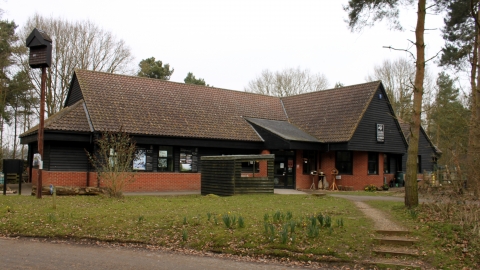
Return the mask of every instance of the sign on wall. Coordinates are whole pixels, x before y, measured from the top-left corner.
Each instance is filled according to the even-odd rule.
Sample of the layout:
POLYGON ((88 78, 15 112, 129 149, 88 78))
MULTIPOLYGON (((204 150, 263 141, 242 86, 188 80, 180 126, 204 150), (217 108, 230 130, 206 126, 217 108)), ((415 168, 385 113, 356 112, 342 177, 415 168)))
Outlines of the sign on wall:
POLYGON ((376 132, 377 142, 384 142, 385 138, 384 133, 384 124, 376 124, 376 132))

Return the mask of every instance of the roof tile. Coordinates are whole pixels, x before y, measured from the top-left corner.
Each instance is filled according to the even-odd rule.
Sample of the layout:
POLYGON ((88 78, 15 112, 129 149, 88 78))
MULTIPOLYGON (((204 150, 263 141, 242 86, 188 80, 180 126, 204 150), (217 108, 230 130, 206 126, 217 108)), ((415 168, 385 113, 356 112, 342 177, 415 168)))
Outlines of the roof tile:
POLYGON ((274 120, 287 120, 279 98, 269 96, 202 86, 172 82, 154 79, 82 70, 75 70, 91 120, 96 131, 112 131, 121 128, 128 133, 139 134, 197 138, 206 138, 251 141, 262 141, 253 129, 242 117, 268 118, 274 120))
POLYGON ((375 92, 379 87, 381 82, 377 81, 373 82, 326 90, 282 98, 283 103, 289 117, 289 121, 313 136, 324 142, 345 142, 350 140, 356 128, 368 106, 375 92))
MULTIPOLYGON (((65 108, 53 115, 46 119, 44 125, 44 130, 55 131, 68 131, 87 132, 91 131, 83 105, 84 103, 83 101, 79 101, 71 106, 65 108)), ((20 137, 24 137, 38 132, 39 125, 37 125, 18 136, 20 137)))

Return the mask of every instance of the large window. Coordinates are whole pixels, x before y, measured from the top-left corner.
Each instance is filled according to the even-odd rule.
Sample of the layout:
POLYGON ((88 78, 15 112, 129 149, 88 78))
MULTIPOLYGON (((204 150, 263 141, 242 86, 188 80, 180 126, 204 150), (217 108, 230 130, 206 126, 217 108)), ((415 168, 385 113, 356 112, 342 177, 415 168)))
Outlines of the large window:
POLYGON ((418 173, 421 174, 422 172, 422 166, 421 159, 421 155, 418 155, 417 158, 417 165, 418 173))
POLYGON ((385 174, 394 174, 398 171, 401 171, 401 162, 402 158, 401 155, 395 154, 384 154, 384 167, 383 169, 385 174))
POLYGON ((383 169, 385 174, 387 174, 391 173, 390 170, 390 158, 388 154, 384 154, 384 164, 383 169))
POLYGON ((378 156, 379 154, 375 152, 369 152, 368 155, 368 174, 378 174, 378 156))
POLYGON ((340 175, 341 174, 353 174, 353 155, 351 151, 338 151, 337 150, 336 155, 335 165, 340 175))
POLYGON ((311 172, 316 170, 316 158, 315 151, 303 151, 303 174, 310 174, 311 172))
POLYGON ((158 163, 157 167, 158 171, 163 172, 173 172, 173 147, 169 146, 159 146, 158 163))

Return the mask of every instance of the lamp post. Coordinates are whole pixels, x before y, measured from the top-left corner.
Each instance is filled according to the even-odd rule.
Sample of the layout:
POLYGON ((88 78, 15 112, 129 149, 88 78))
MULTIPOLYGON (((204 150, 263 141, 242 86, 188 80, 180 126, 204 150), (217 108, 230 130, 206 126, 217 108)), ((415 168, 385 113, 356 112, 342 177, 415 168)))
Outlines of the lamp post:
MULTIPOLYGON (((38 151, 40 159, 37 182, 37 198, 42 198, 42 175, 43 165, 44 135, 44 123, 45 101, 46 75, 46 68, 51 66, 52 40, 44 31, 35 28, 28 37, 26 41, 26 46, 30 48, 29 61, 30 68, 41 68, 42 71, 41 82, 40 116, 38 135, 38 151)), ((32 164, 28 165, 32 167, 32 164)))

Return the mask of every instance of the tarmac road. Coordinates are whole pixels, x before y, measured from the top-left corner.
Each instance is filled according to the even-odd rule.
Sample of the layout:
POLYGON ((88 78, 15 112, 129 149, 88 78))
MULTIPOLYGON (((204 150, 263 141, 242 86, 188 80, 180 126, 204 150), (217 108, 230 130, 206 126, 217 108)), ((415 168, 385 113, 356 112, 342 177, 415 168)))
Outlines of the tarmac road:
MULTIPOLYGON (((188 255, 165 251, 128 248, 110 247, 104 247, 92 245, 81 245, 67 242, 61 243, 46 242, 27 238, 16 239, 10 238, 0 238, 0 249, 4 255, 0 257, 0 269, 10 270, 11 269, 40 269, 44 270, 71 269, 98 269, 115 270, 132 269, 139 270, 146 269, 150 270, 157 269, 207 269, 211 270, 224 269, 250 269, 254 270, 265 269, 290 269, 294 267, 269 263, 259 263, 212 257, 208 257, 196 255, 188 255)), ((296 265, 295 269, 303 269, 296 265)))

